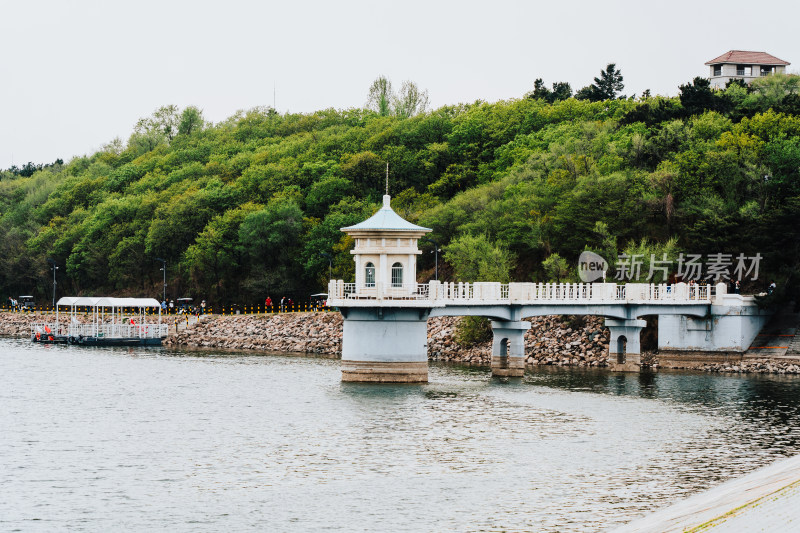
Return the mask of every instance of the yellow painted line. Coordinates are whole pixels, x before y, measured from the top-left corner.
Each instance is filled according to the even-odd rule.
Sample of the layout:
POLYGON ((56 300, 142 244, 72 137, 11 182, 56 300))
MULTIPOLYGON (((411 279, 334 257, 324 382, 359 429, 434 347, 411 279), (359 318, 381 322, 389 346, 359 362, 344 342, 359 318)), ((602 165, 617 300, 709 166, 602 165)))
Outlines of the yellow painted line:
MULTIPOLYGON (((746 510, 755 508, 769 498, 776 496, 789 490, 797 486, 799 482, 795 482, 785 487, 784 487, 753 501, 736 508, 718 517, 689 530, 685 533, 700 533, 709 529, 713 529, 717 526, 722 524, 730 519, 735 519, 736 516, 746 510)), ((735 520, 730 521, 735 523, 735 520)))
POLYGON ((758 347, 751 347, 748 349, 787 349, 790 347, 786 346, 762 346, 758 347))

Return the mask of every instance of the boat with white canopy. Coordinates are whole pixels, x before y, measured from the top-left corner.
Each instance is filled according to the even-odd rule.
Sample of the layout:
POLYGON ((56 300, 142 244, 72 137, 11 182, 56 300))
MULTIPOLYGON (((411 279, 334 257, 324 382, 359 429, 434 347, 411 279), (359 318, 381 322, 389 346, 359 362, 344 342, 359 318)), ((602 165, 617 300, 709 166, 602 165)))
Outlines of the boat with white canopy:
POLYGON ((55 323, 39 323, 31 325, 31 338, 32 342, 77 344, 95 346, 159 345, 168 332, 168 324, 162 323, 161 307, 158 301, 152 298, 77 297, 63 297, 56 303, 55 323))

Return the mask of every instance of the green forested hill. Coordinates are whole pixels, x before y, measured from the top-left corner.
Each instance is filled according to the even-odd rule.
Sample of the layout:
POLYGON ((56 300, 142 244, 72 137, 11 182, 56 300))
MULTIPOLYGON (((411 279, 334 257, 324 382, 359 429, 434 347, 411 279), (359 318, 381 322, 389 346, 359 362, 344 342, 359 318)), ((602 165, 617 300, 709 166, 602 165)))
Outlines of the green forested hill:
MULTIPOLYGON (((495 262, 514 281, 542 280, 553 275, 570 277, 579 253, 588 247, 610 257, 626 250, 641 253, 762 253, 760 283, 771 277, 788 284, 800 258, 800 106, 793 77, 774 76, 770 86, 752 91, 736 85, 717 93, 697 81, 682 87, 680 97, 598 101, 534 98, 446 107, 406 118, 357 109, 281 115, 268 108, 242 112, 219 124, 205 125, 197 109, 163 108, 140 122, 126 144, 115 140, 96 154, 45 167, 2 172, 0 183, 0 287, 6 296, 31 292, 47 300, 53 285, 47 257, 58 263, 59 294, 161 294, 160 256, 167 261, 169 297, 189 295, 219 303, 263 301, 264 296, 301 295, 324 290, 331 253, 335 278, 353 279, 350 245, 338 228, 360 221, 378 208, 388 161, 393 208, 405 218, 434 229, 432 237, 443 246, 451 263, 463 263, 464 253, 499 258, 495 262), (558 257, 566 259, 567 269, 552 269, 558 257)), ((448 276, 479 275, 460 264, 444 266, 448 276)), ((424 253, 420 268, 433 269, 433 254, 424 253)))

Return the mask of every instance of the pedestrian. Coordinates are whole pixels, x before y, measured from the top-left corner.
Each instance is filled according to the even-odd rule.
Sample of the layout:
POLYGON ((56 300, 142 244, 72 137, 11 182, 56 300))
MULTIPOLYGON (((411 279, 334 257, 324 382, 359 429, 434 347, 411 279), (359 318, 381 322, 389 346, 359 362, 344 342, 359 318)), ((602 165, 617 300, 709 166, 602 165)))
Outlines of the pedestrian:
POLYGON ((734 293, 736 294, 740 294, 740 282, 737 280, 734 285, 734 293))
POLYGON ((204 300, 202 300, 200 305, 201 311, 204 316, 205 313, 206 305, 206 301, 204 300))
POLYGON ((273 303, 270 296, 267 296, 265 300, 265 312, 271 312, 271 310, 273 303))
POLYGON ((280 310, 282 313, 285 312, 286 298, 287 297, 283 296, 280 301, 280 310))
POLYGON ((161 305, 161 311, 165 313, 167 309, 167 304, 166 300, 162 300, 161 305))

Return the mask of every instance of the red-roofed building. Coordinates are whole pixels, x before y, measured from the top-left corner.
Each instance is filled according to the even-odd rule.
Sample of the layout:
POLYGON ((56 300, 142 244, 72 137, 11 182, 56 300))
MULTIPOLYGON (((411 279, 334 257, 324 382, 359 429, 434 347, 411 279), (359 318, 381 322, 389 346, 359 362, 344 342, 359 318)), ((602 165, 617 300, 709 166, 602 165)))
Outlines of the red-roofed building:
POLYGON ((764 52, 732 50, 705 63, 710 69, 710 79, 712 87, 723 88, 730 79, 741 79, 749 84, 754 79, 776 73, 785 73, 786 68, 790 63, 764 52))

